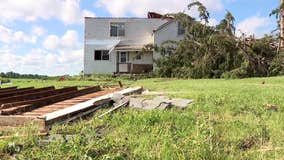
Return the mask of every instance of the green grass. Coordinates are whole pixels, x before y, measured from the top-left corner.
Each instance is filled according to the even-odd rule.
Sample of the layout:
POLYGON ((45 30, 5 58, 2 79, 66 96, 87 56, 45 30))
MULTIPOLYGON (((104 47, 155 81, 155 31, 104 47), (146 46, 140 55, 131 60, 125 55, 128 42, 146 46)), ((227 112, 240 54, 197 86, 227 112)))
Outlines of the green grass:
POLYGON ((127 85, 132 81, 125 79, 127 78, 116 78, 118 79, 110 78, 102 78, 100 79, 96 79, 87 81, 75 80, 67 80, 63 81, 55 80, 50 80, 32 79, 11 79, 12 84, 10 85, 4 85, 1 87, 19 86, 17 87, 23 88, 28 87, 32 87, 32 86, 37 88, 41 87, 54 86, 57 88, 60 88, 68 86, 77 86, 82 87, 98 85, 117 84, 118 86, 118 81, 123 81, 125 85, 127 85))
MULTIPOLYGON (((165 111, 139 111, 131 109, 122 109, 113 114, 105 116, 102 120, 95 118, 101 111, 88 120, 79 121, 75 123, 56 126, 51 132, 52 134, 74 135, 67 140, 61 139, 52 141, 48 144, 43 145, 39 137, 31 136, 24 138, 15 138, 7 140, 0 140, 0 157, 2 152, 5 158, 9 158, 9 153, 17 153, 17 158, 22 159, 204 159, 208 160, 225 159, 282 159, 284 154, 284 77, 275 77, 273 78, 259 78, 236 80, 186 80, 164 79, 147 79, 134 82, 129 81, 125 82, 134 86, 141 85, 150 90, 166 92, 167 96, 193 99, 195 102, 185 110, 172 109, 165 111), (17 152, 17 146, 21 146, 20 152, 17 152), (274 108, 270 107, 272 104, 274 108)), ((26 82, 26 80, 12 80, 14 84, 24 87, 33 85, 38 86, 45 86, 54 85, 58 86, 71 85, 94 85, 101 82, 89 82, 77 81, 72 82, 38 81, 26 82)))

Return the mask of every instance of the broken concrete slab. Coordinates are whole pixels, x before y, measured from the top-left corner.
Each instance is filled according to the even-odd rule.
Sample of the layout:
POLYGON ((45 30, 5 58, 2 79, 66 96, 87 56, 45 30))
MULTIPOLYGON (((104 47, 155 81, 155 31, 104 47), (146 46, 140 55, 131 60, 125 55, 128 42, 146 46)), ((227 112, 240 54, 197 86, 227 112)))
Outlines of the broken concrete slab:
POLYGON ((165 95, 165 93, 163 92, 158 92, 154 91, 144 90, 142 93, 142 95, 157 95, 162 96, 160 95, 165 95))
POLYGON ((176 98, 171 100, 172 105, 177 107, 181 109, 185 109, 189 104, 193 103, 193 100, 186 99, 176 98))
POLYGON ((130 98, 129 106, 135 108, 139 109, 143 108, 143 101, 145 101, 145 99, 143 98, 130 98))
POLYGON ((193 100, 183 99, 171 99, 167 97, 163 96, 158 96, 152 99, 140 98, 130 98, 130 101, 129 106, 136 109, 149 110, 157 109, 161 110, 165 110, 170 108, 175 107, 182 109, 184 109, 190 104, 194 101, 193 100))

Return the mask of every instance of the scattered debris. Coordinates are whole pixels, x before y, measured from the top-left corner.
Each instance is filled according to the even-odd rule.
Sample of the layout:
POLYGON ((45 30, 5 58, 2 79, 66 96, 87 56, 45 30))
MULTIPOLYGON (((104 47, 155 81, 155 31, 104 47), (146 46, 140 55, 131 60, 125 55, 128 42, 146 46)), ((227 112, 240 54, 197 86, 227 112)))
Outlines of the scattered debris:
POLYGON ((277 112, 279 108, 277 105, 271 104, 265 104, 264 106, 267 110, 277 112))
MULTIPOLYGON (((48 131, 54 123, 66 123, 90 114, 102 108, 107 105, 108 106, 116 94, 126 95, 141 93, 143 89, 142 87, 124 88, 117 88, 104 90, 99 86, 85 88, 80 90, 76 87, 68 87, 60 89, 55 89, 54 87, 36 88, 32 87, 20 89, 16 87, 5 88, 0 88, 0 128, 7 127, 17 127, 32 123, 42 130, 48 131)), ((121 107, 119 103, 114 109, 121 107)))
POLYGON ((189 104, 193 103, 193 100, 185 99, 171 99, 164 96, 158 96, 153 99, 139 98, 130 98, 130 102, 129 106, 133 108, 145 110, 149 110, 156 109, 163 110, 168 109, 174 107, 180 108, 181 109, 185 109, 189 104))
POLYGON ((246 138, 240 142, 239 148, 244 151, 251 149, 256 143, 256 138, 254 137, 249 137, 247 138, 246 138))
POLYGON ((263 81, 262 81, 261 85, 262 83, 263 85, 267 82, 263 81))
POLYGON ((118 81, 120 88, 123 88, 123 85, 121 81, 118 81))
POLYGON ((129 96, 124 96, 121 94, 114 94, 112 98, 111 98, 115 103, 114 102, 114 107, 106 112, 99 116, 97 117, 100 118, 118 109, 122 107, 126 107, 129 103, 129 96))
POLYGON ((139 109, 148 110, 157 109, 164 110, 175 107, 183 109, 193 102, 192 100, 175 98, 174 100, 164 96, 158 96, 152 99, 140 98, 136 98, 129 96, 135 94, 141 94, 144 87, 121 88, 117 86, 117 88, 104 90, 99 86, 90 87, 79 90, 77 87, 68 87, 60 89, 56 89, 53 85, 52 87, 38 88, 31 87, 27 88, 22 88, 12 87, 3 89, 2 87, 0 90, 0 127, 17 127, 32 123, 40 128, 41 130, 46 131, 55 123, 66 123, 90 114, 106 106, 112 104, 115 106, 98 117, 98 118, 102 117, 120 108, 128 106, 139 109))
POLYGON ((60 76, 62 77, 59 77, 58 81, 65 81, 66 79, 66 77, 64 76, 60 76))

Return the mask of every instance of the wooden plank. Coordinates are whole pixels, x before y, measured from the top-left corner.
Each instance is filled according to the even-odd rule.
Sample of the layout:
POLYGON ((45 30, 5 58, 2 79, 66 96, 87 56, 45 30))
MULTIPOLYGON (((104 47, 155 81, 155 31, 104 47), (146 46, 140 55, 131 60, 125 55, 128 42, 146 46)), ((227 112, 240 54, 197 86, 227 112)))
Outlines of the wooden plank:
POLYGON ((41 116, 47 121, 51 121, 62 117, 67 116, 73 113, 92 108, 94 106, 99 106, 105 104, 103 103, 108 103, 110 102, 112 97, 116 94, 128 95, 136 93, 141 93, 143 89, 142 87, 137 87, 133 88, 128 88, 121 91, 116 92, 104 95, 90 100, 82 103, 80 103, 70 107, 57 111, 41 116))
POLYGON ((0 97, 3 98, 1 97, 5 97, 5 95, 12 95, 23 92, 24 91, 29 91, 34 89, 34 87, 29 87, 25 88, 21 88, 16 90, 8 91, 0 93, 0 97))
MULTIPOLYGON (((79 112, 80 113, 76 112, 77 114, 72 115, 74 116, 69 116, 69 117, 65 119, 66 118, 62 118, 61 121, 57 120, 56 123, 67 123, 83 117, 89 115, 94 112, 104 107, 102 106, 104 105, 99 105, 101 106, 97 106, 92 108, 85 111, 79 112)), ((48 125, 52 124, 50 120, 47 124, 50 124, 48 125)))
POLYGON ((39 89, 32 93, 29 93, 21 95, 9 97, 4 98, 0 98, 0 103, 1 105, 0 109, 5 109, 10 107, 12 106, 16 106, 20 105, 29 104, 30 101, 41 98, 45 97, 59 94, 70 91, 75 91, 78 89, 75 87, 73 87, 58 89, 56 91, 54 87, 49 87, 42 89, 44 88, 39 89), (9 107, 7 107, 8 105, 9 107))
POLYGON ((17 90, 17 87, 9 87, 7 88, 2 88, 0 89, 0 93, 10 91, 17 90))
POLYGON ((1 88, 0 87, 0 91, 10 89, 14 89, 18 87, 14 86, 13 87, 1 88))
POLYGON ((30 87, 30 89, 23 89, 25 90, 17 89, 20 90, 15 92, 11 91, 13 92, 8 92, 0 93, 0 97, 1 99, 4 98, 13 96, 26 94, 40 91, 52 88, 55 89, 54 87, 50 87, 38 88, 35 89, 34 87, 30 87))
POLYGON ((97 117, 100 118, 116 110, 117 110, 122 107, 126 107, 129 103, 130 99, 129 101, 129 97, 126 99, 125 99, 119 104, 115 106, 106 112, 97 117))
POLYGON ((41 129, 45 128, 45 121, 42 119, 38 119, 37 117, 33 116, 0 116, 0 126, 5 126, 14 127, 27 125, 33 123, 33 124, 41 129))
POLYGON ((18 106, 7 109, 4 109, 0 110, 0 115, 8 115, 25 112, 41 107, 47 105, 62 101, 68 99, 83 95, 95 92, 100 90, 100 87, 98 86, 94 86, 96 87, 92 87, 80 90, 72 91, 51 96, 42 98, 36 100, 32 100, 24 102, 17 102, 16 105, 18 106), (18 105, 23 105, 21 106, 18 105))

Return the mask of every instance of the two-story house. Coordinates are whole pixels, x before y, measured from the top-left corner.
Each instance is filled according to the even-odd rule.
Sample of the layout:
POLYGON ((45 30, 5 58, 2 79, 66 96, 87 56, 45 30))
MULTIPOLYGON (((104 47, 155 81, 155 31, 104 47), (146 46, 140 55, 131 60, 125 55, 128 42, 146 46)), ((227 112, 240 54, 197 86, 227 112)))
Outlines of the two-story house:
POLYGON ((159 53, 150 52, 141 54, 143 47, 148 44, 155 44, 159 45, 162 41, 171 40, 178 40, 179 38, 177 23, 170 19, 163 19, 160 17, 150 17, 146 18, 101 18, 85 17, 85 32, 84 55, 84 74, 103 73, 140 73, 149 72, 153 70, 154 59, 159 58, 159 53))

